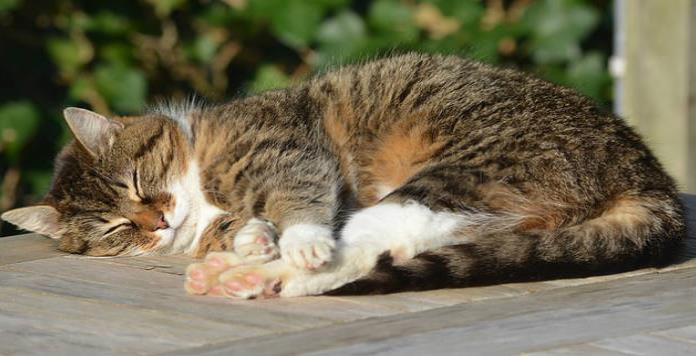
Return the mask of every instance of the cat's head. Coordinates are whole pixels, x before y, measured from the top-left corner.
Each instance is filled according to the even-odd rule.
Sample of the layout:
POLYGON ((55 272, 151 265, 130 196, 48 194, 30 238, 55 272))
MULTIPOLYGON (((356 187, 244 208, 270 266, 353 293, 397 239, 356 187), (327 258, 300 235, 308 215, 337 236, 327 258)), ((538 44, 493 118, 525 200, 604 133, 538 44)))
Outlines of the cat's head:
POLYGON ((57 158, 52 185, 42 204, 8 211, 1 215, 3 219, 24 229, 43 234, 60 241, 59 246, 63 251, 99 256, 127 255, 154 252, 171 247, 178 229, 185 224, 192 208, 187 195, 185 180, 190 176, 189 152, 191 148, 186 132, 173 120, 158 113, 135 117, 120 117, 108 118, 84 109, 68 108, 63 113, 75 139, 63 149, 57 158))

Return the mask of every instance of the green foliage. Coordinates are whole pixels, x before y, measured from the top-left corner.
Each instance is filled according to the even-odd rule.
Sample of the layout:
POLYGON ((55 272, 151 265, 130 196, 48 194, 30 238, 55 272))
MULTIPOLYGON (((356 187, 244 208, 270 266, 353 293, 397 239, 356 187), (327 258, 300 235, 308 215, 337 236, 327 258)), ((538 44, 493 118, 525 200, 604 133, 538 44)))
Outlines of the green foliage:
POLYGON ((578 59, 581 55, 580 40, 587 36, 596 25, 599 19, 599 15, 595 9, 585 6, 580 0, 544 0, 536 3, 529 8, 522 20, 524 26, 528 27, 531 37, 531 54, 535 61, 539 63, 561 62, 578 59))
POLYGON ((249 92, 259 92, 267 90, 285 87, 290 84, 290 78, 280 69, 273 65, 264 64, 260 66, 256 73, 254 81, 250 83, 249 92))
POLYGON ((45 191, 50 181, 52 158, 70 136, 60 116, 65 106, 87 107, 105 114, 133 114, 143 109, 147 103, 161 98, 182 97, 195 93, 212 101, 224 100, 244 92, 256 92, 290 85, 328 67, 401 51, 452 53, 534 72, 549 80, 575 88, 604 104, 609 104, 611 82, 605 67, 611 44, 610 2, 583 0, 516 0, 494 1, 459 0, 155 0, 98 2, 87 0, 64 0, 49 2, 0 0, 0 76, 5 84, 0 87, 0 177, 21 172, 19 184, 0 184, 0 210, 36 201, 45 191))
POLYGON ((106 64, 97 66, 94 73, 97 90, 101 95, 114 110, 123 113, 132 113, 142 109, 146 102, 147 83, 144 73, 139 69, 118 64, 106 64))
POLYGON ((29 101, 19 101, 17 102, 9 102, 0 106, 0 138, 0 153, 12 163, 16 163, 19 159, 22 150, 33 136, 36 133, 39 122, 39 113, 35 106, 29 101))

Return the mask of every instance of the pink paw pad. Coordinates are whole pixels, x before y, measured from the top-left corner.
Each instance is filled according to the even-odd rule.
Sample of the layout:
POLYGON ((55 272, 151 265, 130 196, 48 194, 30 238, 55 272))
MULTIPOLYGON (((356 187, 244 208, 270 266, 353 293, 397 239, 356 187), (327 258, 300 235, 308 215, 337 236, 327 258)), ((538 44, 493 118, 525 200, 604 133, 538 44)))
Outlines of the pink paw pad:
POLYGON ((270 241, 264 236, 257 236, 255 240, 256 243, 262 245, 269 245, 270 243, 270 241))
POLYGON ((271 297, 277 295, 280 290, 280 278, 269 279, 257 271, 248 270, 246 271, 235 271, 231 273, 226 273, 220 276, 220 281, 223 286, 225 295, 229 297, 250 299, 260 297, 271 297))
POLYGON ((229 281, 224 284, 225 291, 229 292, 233 294, 238 291, 242 290, 242 284, 238 282, 234 281, 229 281))
POLYGON ((195 280, 202 280, 206 278, 207 276, 205 272, 203 270, 199 269, 194 269, 192 270, 191 270, 187 277, 190 279, 195 280))
POLYGON ((224 290, 223 286, 218 284, 210 288, 207 294, 207 295, 214 296, 224 296, 224 290))
POLYGON ((189 265, 186 271, 186 277, 185 288, 188 293, 197 295, 208 294, 214 294, 219 295, 223 294, 222 290, 219 286, 218 277, 224 271, 239 265, 239 259, 236 255, 229 253, 212 253, 205 257, 204 263, 196 263, 189 265))
POLYGON ((198 264, 196 265, 191 265, 187 270, 186 277, 185 288, 189 294, 198 294, 196 295, 204 294, 207 292, 210 286, 210 279, 208 275, 204 269, 202 264, 198 264))
POLYGON ((204 294, 207 290, 207 284, 203 282, 197 281, 187 281, 185 285, 187 291, 191 294, 204 294))

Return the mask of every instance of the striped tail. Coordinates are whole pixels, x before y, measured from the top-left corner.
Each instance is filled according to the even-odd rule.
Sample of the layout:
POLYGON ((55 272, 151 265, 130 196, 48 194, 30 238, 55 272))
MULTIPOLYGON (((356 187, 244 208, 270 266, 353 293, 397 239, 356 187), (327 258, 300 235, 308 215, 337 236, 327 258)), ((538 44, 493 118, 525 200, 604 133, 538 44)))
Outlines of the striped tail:
POLYGON ((333 295, 381 294, 385 293, 480 285, 517 281, 528 281, 553 278, 585 276, 595 274, 620 272, 649 264, 658 264, 667 262, 681 246, 686 235, 686 227, 683 206, 677 197, 657 193, 616 198, 596 217, 587 219, 581 223, 552 230, 519 230, 482 234, 471 243, 445 247, 423 253, 401 264, 394 264, 388 253, 383 254, 370 274, 327 293, 333 295))

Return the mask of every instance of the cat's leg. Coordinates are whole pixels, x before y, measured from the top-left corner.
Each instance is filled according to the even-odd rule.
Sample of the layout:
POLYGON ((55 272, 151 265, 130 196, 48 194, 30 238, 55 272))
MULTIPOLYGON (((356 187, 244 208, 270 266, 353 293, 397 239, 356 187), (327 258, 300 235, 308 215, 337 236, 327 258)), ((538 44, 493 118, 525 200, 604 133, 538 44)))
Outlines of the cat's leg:
POLYGON ((359 211, 349 220, 344 228, 331 265, 315 273, 291 273, 284 276, 280 295, 285 297, 321 294, 337 288, 367 275, 375 268, 382 255, 389 254, 395 263, 405 262, 419 253, 450 245, 467 243, 475 236, 467 234, 473 224, 481 218, 473 214, 434 210, 414 199, 401 202, 382 202, 372 207, 359 211))
POLYGON ((276 230, 272 223, 258 218, 252 218, 236 233, 233 239, 234 252, 212 252, 207 254, 203 262, 189 265, 186 272, 186 280, 185 287, 190 294, 221 294, 218 281, 218 277, 222 272, 242 264, 261 264, 276 259, 280 255, 276 244, 277 236, 276 230))
POLYGON ((279 245, 281 258, 288 264, 301 269, 315 270, 328 263, 331 259, 335 244, 333 225, 335 216, 338 210, 341 181, 339 170, 334 158, 326 152, 307 146, 303 143, 294 143, 282 152, 284 158, 268 157, 263 159, 261 169, 264 175, 264 184, 257 188, 258 195, 263 197, 262 216, 275 224, 280 232, 279 245), (271 167, 266 162, 275 162, 271 167))
POLYGON ((315 271, 308 271, 279 260, 266 264, 233 268, 221 274, 219 279, 227 296, 250 297, 261 295, 259 291, 267 290, 267 284, 274 284, 280 295, 285 297, 321 294, 367 275, 372 271, 383 253, 390 253, 398 260, 406 260, 420 252, 448 245, 467 242, 462 233, 468 224, 468 216, 449 212, 436 212, 414 201, 403 203, 381 203, 358 212, 350 219, 341 233, 332 262, 322 269, 315 271), (242 288, 244 281, 255 280, 255 284, 242 288))
POLYGON ((336 241, 333 235, 333 218, 336 212, 337 199, 335 195, 336 188, 319 183, 314 186, 306 185, 302 188, 310 192, 293 191, 289 188, 276 196, 271 196, 267 204, 266 217, 278 224, 280 232, 279 245, 281 258, 287 263, 298 268, 312 270, 322 267, 331 260, 336 241), (308 200, 307 196, 321 196, 321 200, 316 199, 312 201, 308 200), (321 189, 327 192, 315 191, 321 189))
POLYGON ((227 294, 246 297, 253 296, 253 290, 262 290, 268 283, 280 280, 279 296, 296 296, 321 294, 368 275, 375 267, 383 253, 391 254, 396 263, 410 259, 420 253, 446 246, 471 242, 476 236, 475 230, 500 217, 468 207, 466 202, 476 198, 463 187, 446 190, 441 189, 450 181, 466 183, 465 179, 475 177, 449 176, 457 171, 445 166, 444 171, 432 169, 414 177, 406 184, 390 194, 377 205, 359 211, 349 219, 341 233, 332 262, 323 269, 312 272, 296 268, 282 261, 274 261, 268 264, 234 268, 220 275, 220 280, 227 294), (241 281, 256 280, 258 285, 252 288, 240 289, 241 281))

